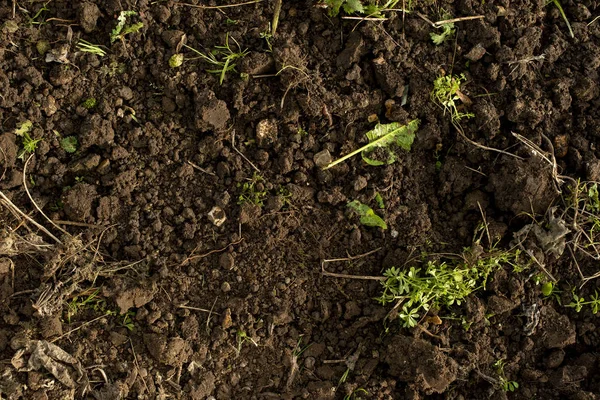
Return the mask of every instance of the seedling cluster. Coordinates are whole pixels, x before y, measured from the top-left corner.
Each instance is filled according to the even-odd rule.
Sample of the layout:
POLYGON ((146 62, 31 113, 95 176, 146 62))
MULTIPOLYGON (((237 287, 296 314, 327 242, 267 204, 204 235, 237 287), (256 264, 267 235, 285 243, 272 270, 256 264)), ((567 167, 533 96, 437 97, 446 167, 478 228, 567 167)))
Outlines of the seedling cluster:
POLYGON ((501 389, 506 392, 514 392, 519 388, 519 384, 515 381, 511 381, 507 379, 504 371, 505 361, 501 359, 493 364, 497 372, 498 376, 498 380, 500 388, 501 389))
POLYGON ((238 205, 242 205, 247 203, 255 205, 262 207, 267 195, 267 191, 263 189, 259 189, 258 185, 260 184, 262 188, 262 183, 265 180, 260 176, 256 172, 249 181, 237 186, 242 188, 241 192, 238 198, 238 205))
POLYGON ((105 298, 99 296, 100 289, 92 289, 87 290, 88 294, 86 293, 73 297, 67 305, 66 319, 69 324, 74 316, 86 310, 89 310, 109 316, 117 317, 117 324, 125 328, 130 331, 133 331, 135 327, 132 317, 135 317, 135 312, 131 311, 122 314, 110 308, 105 298))
POLYGON ((15 131, 15 135, 22 137, 22 142, 23 148, 19 151, 18 156, 19 159, 23 160, 30 154, 34 152, 37 148, 38 143, 43 139, 34 139, 30 136, 30 132, 34 126, 30 120, 26 120, 19 125, 15 131))
POLYGON ((450 113, 453 123, 458 124, 462 119, 475 117, 473 113, 464 113, 459 110, 459 106, 464 96, 461 91, 461 83, 467 80, 463 73, 459 75, 440 75, 434 82, 434 87, 431 93, 431 100, 442 107, 445 113, 450 113))
POLYGON ((221 46, 216 46, 211 52, 203 53, 189 46, 185 45, 184 46, 198 55, 202 59, 208 63, 218 68, 215 69, 207 69, 207 72, 219 75, 219 83, 222 84, 228 72, 236 72, 236 61, 246 56, 250 52, 246 49, 242 50, 238 42, 232 36, 231 39, 235 44, 238 51, 234 51, 231 46, 229 41, 230 37, 228 32, 226 36, 225 44, 221 46))
POLYGON ((337 16, 342 9, 347 14, 360 14, 372 17, 381 17, 383 12, 396 6, 401 0, 389 0, 383 4, 370 4, 360 0, 325 0, 323 3, 328 10, 329 15, 333 17, 337 16))
POLYGON ((399 317, 404 326, 409 328, 416 326, 420 317, 431 309, 440 309, 461 304, 464 299, 472 293, 485 287, 488 277, 492 272, 506 264, 512 265, 519 264, 520 251, 493 252, 474 258, 468 248, 459 260, 437 261, 426 261, 424 267, 411 266, 407 271, 394 267, 387 269, 384 274, 386 279, 383 283, 383 293, 377 300, 384 305, 395 301, 400 310, 399 317))

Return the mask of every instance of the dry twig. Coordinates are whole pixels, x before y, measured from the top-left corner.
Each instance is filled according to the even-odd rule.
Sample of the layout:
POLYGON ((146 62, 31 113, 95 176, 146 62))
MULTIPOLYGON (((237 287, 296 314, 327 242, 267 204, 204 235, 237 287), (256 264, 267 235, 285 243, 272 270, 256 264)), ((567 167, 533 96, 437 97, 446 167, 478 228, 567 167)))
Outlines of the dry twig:
POLYGON ((376 249, 363 254, 355 256, 351 256, 344 258, 330 259, 322 260, 321 266, 322 268, 322 274, 325 276, 348 279, 367 280, 371 280, 382 281, 388 278, 381 276, 368 276, 358 275, 342 274, 329 272, 325 270, 325 264, 328 263, 333 262, 350 261, 366 257, 377 252, 383 248, 380 247, 376 249))

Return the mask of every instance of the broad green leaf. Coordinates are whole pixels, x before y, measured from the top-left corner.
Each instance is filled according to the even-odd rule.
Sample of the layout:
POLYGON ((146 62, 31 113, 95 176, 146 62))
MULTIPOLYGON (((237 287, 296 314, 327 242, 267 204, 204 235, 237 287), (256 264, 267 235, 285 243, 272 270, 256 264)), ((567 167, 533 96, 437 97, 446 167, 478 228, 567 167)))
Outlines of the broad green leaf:
POLYGON ((77 138, 73 136, 69 136, 60 140, 60 144, 64 151, 68 153, 73 153, 77 150, 78 142, 77 138))
POLYGON ((354 210, 360 217, 360 221, 362 225, 373 227, 379 227, 383 229, 387 229, 387 225, 384 220, 380 217, 368 206, 362 203, 357 200, 355 200, 347 204, 347 206, 354 210))
POLYGON ((361 153, 363 160, 370 165, 376 166, 393 163, 396 159, 395 153, 389 147, 393 144, 409 152, 415 137, 415 133, 418 128, 419 120, 414 120, 406 125, 402 125, 397 122, 383 125, 379 124, 372 130, 366 133, 366 135, 370 142, 368 148, 364 149, 361 153), (376 148, 384 148, 387 153, 387 159, 385 162, 371 158, 370 155, 376 148))
POLYGON ((369 140, 368 144, 336 160, 324 167, 324 169, 328 169, 361 152, 363 160, 371 165, 375 165, 392 164, 395 160, 395 155, 389 146, 394 144, 402 148, 407 151, 410 151, 417 130, 419 126, 420 121, 417 118, 406 125, 402 125, 398 122, 394 122, 389 124, 377 124, 374 129, 365 134, 369 140), (386 162, 373 159, 369 156, 376 148, 383 148, 387 153, 387 158, 386 162))

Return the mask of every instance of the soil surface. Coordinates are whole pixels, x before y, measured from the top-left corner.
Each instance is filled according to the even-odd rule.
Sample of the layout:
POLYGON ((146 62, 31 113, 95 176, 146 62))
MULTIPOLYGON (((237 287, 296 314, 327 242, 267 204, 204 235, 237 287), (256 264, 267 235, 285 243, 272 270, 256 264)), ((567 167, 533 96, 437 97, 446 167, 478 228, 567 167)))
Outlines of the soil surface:
MULTIPOLYGON (((593 0, 561 1, 574 33, 572 38, 557 7, 542 0, 500 0, 412 1, 412 12, 388 11, 384 22, 336 18, 313 1, 283 1, 276 35, 266 41, 275 6, 267 1, 219 9, 193 7, 170 0, 0 1, 0 189, 3 195, 0 211, 0 398, 15 399, 499 399, 600 399, 600 321, 588 308, 579 313, 542 294, 532 278, 539 270, 516 271, 506 265, 493 273, 486 287, 452 309, 435 310, 409 330, 388 315, 393 305, 379 305, 380 280, 337 277, 322 272, 379 278, 388 267, 407 268, 415 254, 456 254, 469 247, 483 216, 494 241, 505 247, 532 216, 542 217, 557 197, 549 165, 513 136, 513 131, 546 150, 552 145, 560 174, 577 179, 600 181, 600 79, 600 2, 593 0), (374 127, 373 121, 407 123, 415 118, 421 121, 411 152, 398 150, 395 164, 369 166, 358 156, 325 171, 321 166, 368 143, 363 134, 374 127), (434 80, 442 74, 465 74, 461 89, 475 118, 462 121, 463 137, 451 123, 450 116, 430 99, 434 80), (227 42, 234 52, 249 50, 224 77, 205 71, 214 68, 186 45, 204 53, 227 42), (388 230, 362 225, 346 204, 355 199, 371 206, 387 222, 388 230), (456 34, 437 47, 432 43, 430 22, 452 17, 483 16, 455 23, 456 34), (18 157, 23 141, 14 132, 26 120, 32 121, 31 138, 41 139, 31 156, 18 157), (121 10, 137 11, 126 24, 143 23, 143 27, 110 43, 121 10), (103 46, 105 57, 79 50, 80 39, 103 46), (66 152, 62 139, 77 137, 76 152, 66 152), (502 378, 519 384, 514 392, 502 390, 502 378), (184 54, 182 66, 170 67, 173 54, 184 54), (503 377, 493 364, 504 359, 503 377), (376 208, 376 194, 383 199, 384 209, 376 208), (519 159, 480 146, 505 150, 519 159)), ((582 281, 571 257, 545 261, 564 293, 582 281)), ((592 261, 579 266, 588 277, 599 271, 592 261)), ((586 298, 599 286, 593 279, 580 290, 586 298)))

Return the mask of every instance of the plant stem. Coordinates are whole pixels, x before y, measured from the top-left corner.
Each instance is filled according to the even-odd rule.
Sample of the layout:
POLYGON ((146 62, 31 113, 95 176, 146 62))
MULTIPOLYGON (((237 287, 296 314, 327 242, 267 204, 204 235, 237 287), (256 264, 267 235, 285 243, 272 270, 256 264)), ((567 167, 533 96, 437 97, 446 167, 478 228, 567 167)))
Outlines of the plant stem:
POLYGON ((381 140, 381 138, 373 142, 369 143, 366 145, 344 156, 339 159, 334 161, 323 168, 323 170, 329 169, 330 168, 348 159, 364 150, 368 148, 373 144, 381 140))
MULTIPOLYGON (((329 169, 330 168, 367 149, 373 147, 377 147, 377 144, 388 139, 389 134, 387 134, 375 140, 356 150, 344 156, 339 159, 334 161, 323 168, 323 170, 329 169)), ((400 129, 402 128, 397 128, 400 129)))
POLYGON ((272 28, 271 33, 273 37, 275 36, 278 25, 279 19, 280 14, 283 0, 275 0, 275 5, 273 18, 272 23, 272 28))
POLYGON ((574 38, 575 36, 567 17, 559 1, 560 0, 552 0, 552 1, 558 9, 567 26, 568 29, 571 37, 574 38))

